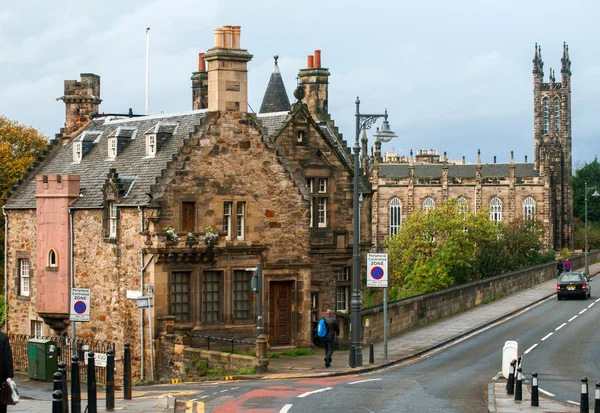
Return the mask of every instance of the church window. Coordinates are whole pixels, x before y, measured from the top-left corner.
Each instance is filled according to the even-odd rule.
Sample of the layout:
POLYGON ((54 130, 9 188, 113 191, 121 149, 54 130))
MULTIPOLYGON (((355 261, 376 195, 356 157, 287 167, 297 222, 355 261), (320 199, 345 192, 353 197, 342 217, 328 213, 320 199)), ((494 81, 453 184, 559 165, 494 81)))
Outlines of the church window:
POLYGON ((30 261, 27 259, 19 259, 19 296, 30 296, 30 261))
POLYGON ((435 207, 435 201, 430 197, 426 197, 423 202, 423 210, 426 211, 426 212, 435 207))
POLYGON ((179 272, 172 272, 170 276, 170 315, 175 316, 177 321, 190 321, 190 285, 191 273, 188 271, 181 271, 179 272))
POLYGON ((117 139, 115 138, 112 138, 108 139, 108 158, 111 159, 115 159, 117 155, 117 139))
POLYGON ((491 199, 490 204, 490 220, 493 221, 498 222, 502 221, 502 202, 500 198, 499 197, 495 197, 491 199))
POLYGON ((402 206, 401 202, 398 198, 394 198, 390 201, 389 208, 389 235, 392 236, 397 235, 401 225, 402 215, 402 206))
POLYGON ((544 135, 548 135, 549 133, 549 102, 548 98, 544 98, 543 101, 543 106, 544 126, 544 135))
POLYGON ((557 96, 554 100, 554 127, 556 132, 560 132, 560 101, 558 97, 557 96))
POLYGON ((530 196, 526 198, 525 199, 523 203, 523 216, 524 220, 533 220, 535 217, 536 208, 536 204, 534 198, 530 196))
POLYGON ((48 267, 54 269, 58 267, 58 263, 56 251, 54 249, 50 249, 49 253, 48 254, 48 267))
POLYGON ((457 199, 458 208, 458 212, 461 214, 467 213, 469 209, 468 205, 468 201, 466 197, 462 196, 457 199))

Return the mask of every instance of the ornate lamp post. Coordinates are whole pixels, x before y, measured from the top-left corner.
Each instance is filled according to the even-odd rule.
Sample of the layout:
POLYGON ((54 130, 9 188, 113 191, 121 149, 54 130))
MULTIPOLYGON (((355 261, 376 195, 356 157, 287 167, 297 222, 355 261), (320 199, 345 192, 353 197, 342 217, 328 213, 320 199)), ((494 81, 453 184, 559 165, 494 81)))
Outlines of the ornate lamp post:
POLYGON ((355 366, 362 366, 363 362, 362 354, 361 341, 362 326, 361 317, 362 300, 360 294, 361 289, 360 270, 360 236, 359 189, 360 162, 359 159, 360 152, 359 137, 361 130, 370 128, 378 118, 385 118, 381 129, 377 135, 381 141, 386 142, 397 136, 390 129, 387 119, 387 109, 384 114, 360 114, 360 101, 357 96, 356 105, 356 115, 355 143, 353 149, 355 158, 354 163, 353 223, 353 253, 352 276, 351 319, 351 343, 355 350, 355 366))
MULTIPOLYGON (((587 206, 588 198, 588 194, 587 181, 584 186, 585 196, 584 200, 585 210, 585 244, 584 248, 585 268, 585 274, 587 278, 589 276, 588 253, 588 224, 587 213, 588 209, 587 206)), ((599 197, 600 195, 596 189, 596 187, 592 188, 589 188, 594 190, 593 197, 599 197)))

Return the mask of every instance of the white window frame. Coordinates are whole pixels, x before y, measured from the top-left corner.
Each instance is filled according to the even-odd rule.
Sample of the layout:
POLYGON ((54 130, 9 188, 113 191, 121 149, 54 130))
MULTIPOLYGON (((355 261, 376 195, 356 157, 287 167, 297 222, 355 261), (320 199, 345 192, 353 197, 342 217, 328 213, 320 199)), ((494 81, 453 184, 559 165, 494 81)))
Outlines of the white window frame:
POLYGON ((524 199, 523 204, 523 219, 527 221, 535 219, 536 209, 536 204, 535 199, 531 196, 529 196, 524 199))
POLYGON ((458 209, 458 213, 460 214, 464 214, 469 212, 469 208, 468 201, 467 197, 461 196, 457 199, 458 209))
POLYGON ((110 202, 109 205, 109 238, 113 238, 113 239, 117 237, 117 229, 118 215, 117 206, 115 202, 110 202))
POLYGON ((348 313, 349 307, 350 286, 345 285, 343 286, 338 286, 336 289, 336 311, 343 313, 348 313))
POLYGON ((29 259, 19 259, 19 274, 20 278, 19 283, 19 296, 30 296, 30 270, 31 268, 29 259))
POLYGON ((401 201, 397 198, 393 198, 389 203, 389 236, 397 235, 401 226, 402 222, 402 205, 401 201))
POLYGON ((327 202, 328 198, 318 198, 317 218, 318 222, 318 226, 319 228, 323 228, 327 227, 327 202))
POLYGON ((314 226, 313 221, 313 216, 314 200, 312 194, 313 193, 314 179, 312 178, 307 178, 306 181, 306 187, 308 188, 310 195, 309 217, 309 227, 311 228, 314 226))
POLYGON ((147 135, 146 136, 146 155, 149 157, 153 157, 156 155, 157 149, 157 139, 156 134, 149 134, 147 135))
POLYGON ((232 238, 232 216, 231 218, 232 211, 232 207, 233 203, 231 202, 224 202, 223 228, 224 232, 226 232, 226 240, 231 240, 232 238))
POLYGON ((327 179, 321 178, 319 180, 319 193, 327 193, 327 179))
POLYGON ((116 159, 117 155, 118 148, 117 145, 118 145, 116 136, 108 139, 108 158, 112 160, 112 159, 116 159))
POLYGON ((500 222, 502 221, 502 210, 503 206, 502 201, 499 197, 495 196, 490 201, 490 219, 491 221, 500 222))
POLYGON ((554 127, 556 132, 560 132, 560 98, 556 97, 553 104, 554 106, 554 127))
POLYGON ((549 133, 549 100, 547 97, 543 99, 543 107, 544 127, 544 135, 548 135, 549 133))
POLYGON ((429 196, 427 197, 425 197, 423 201, 423 210, 427 212, 428 211, 431 209, 435 208, 435 202, 433 198, 429 196))
POLYGON ((35 337, 42 337, 43 335, 43 322, 38 320, 31 320, 31 324, 32 328, 31 335, 35 337))
POLYGON ((236 238, 239 240, 244 240, 245 234, 245 225, 246 203, 244 202, 237 202, 236 205, 236 238))
POLYGON ((78 163, 82 162, 82 142, 80 141, 75 141, 73 145, 73 162, 78 163))

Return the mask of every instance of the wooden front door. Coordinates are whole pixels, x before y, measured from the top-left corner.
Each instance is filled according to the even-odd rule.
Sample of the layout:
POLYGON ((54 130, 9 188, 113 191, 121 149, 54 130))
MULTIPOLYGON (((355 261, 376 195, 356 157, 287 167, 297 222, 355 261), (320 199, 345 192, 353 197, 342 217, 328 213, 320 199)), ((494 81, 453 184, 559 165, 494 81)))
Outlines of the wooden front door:
POLYGON ((290 344, 291 340, 291 282, 271 282, 269 296, 269 339, 272 344, 290 344))

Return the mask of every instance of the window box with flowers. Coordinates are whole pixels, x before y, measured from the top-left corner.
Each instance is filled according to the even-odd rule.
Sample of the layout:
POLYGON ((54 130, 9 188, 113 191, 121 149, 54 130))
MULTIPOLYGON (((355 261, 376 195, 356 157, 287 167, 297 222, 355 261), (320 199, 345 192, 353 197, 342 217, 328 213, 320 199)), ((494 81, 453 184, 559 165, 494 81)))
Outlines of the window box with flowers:
POLYGON ((219 234, 215 228, 210 225, 209 225, 204 228, 204 239, 207 245, 212 245, 218 242, 219 238, 219 234))
POLYGON ((177 233, 174 228, 170 226, 167 226, 163 228, 161 232, 157 232, 156 235, 159 242, 162 241, 166 242, 166 244, 175 244, 180 241, 180 239, 177 233))

